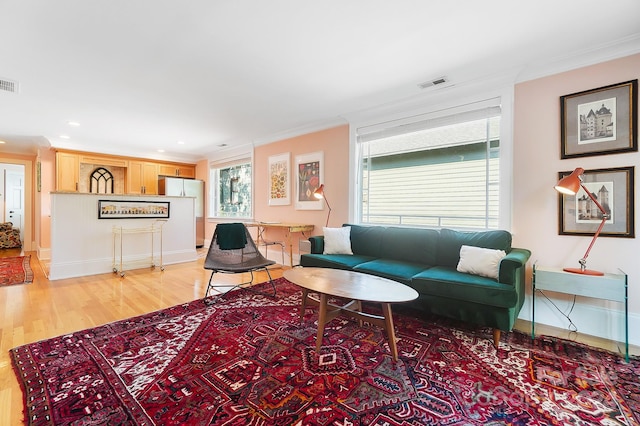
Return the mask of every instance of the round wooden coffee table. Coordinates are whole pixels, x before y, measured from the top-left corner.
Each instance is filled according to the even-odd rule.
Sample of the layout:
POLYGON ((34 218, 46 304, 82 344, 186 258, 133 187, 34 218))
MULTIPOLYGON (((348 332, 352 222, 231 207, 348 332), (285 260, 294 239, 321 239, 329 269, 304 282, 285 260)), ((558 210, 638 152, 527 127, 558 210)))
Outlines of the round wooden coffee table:
POLYGON ((321 349, 325 325, 341 313, 359 320, 361 326, 363 320, 381 327, 386 331, 389 345, 394 361, 398 359, 397 349, 391 307, 391 303, 407 302, 417 298, 418 294, 414 289, 401 283, 388 279, 367 274, 344 270, 325 268, 302 267, 290 269, 284 272, 284 278, 303 288, 303 295, 300 316, 302 322, 307 303, 319 304, 318 329, 316 343, 316 352, 321 349), (383 315, 376 315, 362 312, 361 301, 381 303, 383 315), (344 305, 338 306, 327 302, 330 296, 340 297, 350 301, 344 305), (316 299, 309 295, 313 292, 318 293, 320 298, 316 299))

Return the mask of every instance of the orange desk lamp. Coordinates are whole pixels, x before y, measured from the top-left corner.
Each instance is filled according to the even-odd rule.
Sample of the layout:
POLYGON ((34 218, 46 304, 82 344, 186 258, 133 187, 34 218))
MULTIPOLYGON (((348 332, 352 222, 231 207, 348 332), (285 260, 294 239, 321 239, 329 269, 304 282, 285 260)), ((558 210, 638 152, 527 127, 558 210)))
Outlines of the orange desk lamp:
POLYGON ((583 257, 579 260, 580 268, 563 268, 564 271, 579 274, 601 276, 605 274, 599 271, 587 269, 586 266, 586 260, 605 223, 610 217, 603 207, 589 190, 584 185, 582 175, 585 173, 583 168, 578 167, 569 175, 560 180, 555 187, 558 192, 569 195, 576 195, 581 187, 598 208, 602 214, 602 220, 593 237, 583 257))
POLYGON ((324 191, 324 184, 321 184, 314 192, 313 194, 315 198, 320 199, 324 199, 327 206, 329 210, 327 217, 326 223, 326 227, 328 227, 330 214, 331 214, 331 208, 325 196, 324 191))

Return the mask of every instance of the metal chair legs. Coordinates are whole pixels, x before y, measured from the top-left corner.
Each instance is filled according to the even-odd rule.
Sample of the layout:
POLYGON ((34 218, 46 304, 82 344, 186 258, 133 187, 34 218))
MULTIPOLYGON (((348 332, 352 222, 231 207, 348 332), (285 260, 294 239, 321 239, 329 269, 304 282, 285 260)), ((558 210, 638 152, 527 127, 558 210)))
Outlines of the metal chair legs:
POLYGON ((249 271, 251 275, 250 281, 245 282, 237 284, 219 284, 215 285, 212 283, 213 277, 216 272, 225 273, 221 271, 212 271, 204 297, 205 303, 210 304, 214 303, 218 297, 222 296, 233 290, 241 288, 245 289, 264 296, 275 298, 276 294, 276 289, 274 281, 269 272, 268 268, 264 268, 269 278, 269 282, 271 286, 272 292, 271 294, 258 291, 252 288, 254 277, 253 271, 249 271), (219 287, 225 287, 230 289, 225 292, 219 293, 211 300, 206 299, 209 295, 210 290, 219 287))

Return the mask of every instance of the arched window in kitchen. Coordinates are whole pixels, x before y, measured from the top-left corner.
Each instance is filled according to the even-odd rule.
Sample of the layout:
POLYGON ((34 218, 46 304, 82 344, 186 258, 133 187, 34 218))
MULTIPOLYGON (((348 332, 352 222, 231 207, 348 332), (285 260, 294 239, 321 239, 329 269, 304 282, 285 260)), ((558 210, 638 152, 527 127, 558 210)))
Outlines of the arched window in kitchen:
POLYGON ((100 168, 95 169, 91 175, 90 188, 90 193, 97 193, 112 194, 114 191, 114 187, 113 183, 114 181, 112 173, 108 170, 102 167, 98 167, 100 168))

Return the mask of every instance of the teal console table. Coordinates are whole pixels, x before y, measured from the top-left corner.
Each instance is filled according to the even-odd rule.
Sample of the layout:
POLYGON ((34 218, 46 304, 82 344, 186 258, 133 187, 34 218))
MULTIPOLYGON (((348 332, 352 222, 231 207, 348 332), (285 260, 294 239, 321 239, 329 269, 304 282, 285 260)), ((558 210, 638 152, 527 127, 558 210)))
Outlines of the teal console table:
POLYGON ((628 280, 626 274, 611 274, 607 273, 602 276, 596 276, 577 274, 564 271, 560 269, 534 266, 532 284, 533 288, 531 334, 533 340, 535 336, 535 309, 536 291, 545 290, 562 293, 613 301, 625 304, 625 360, 629 362, 628 323, 628 280))

